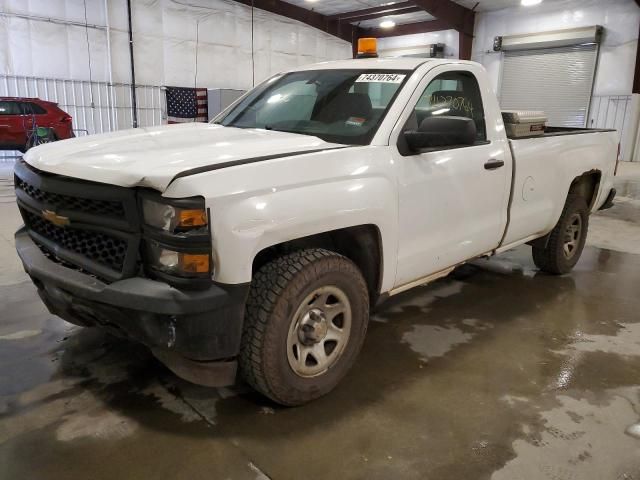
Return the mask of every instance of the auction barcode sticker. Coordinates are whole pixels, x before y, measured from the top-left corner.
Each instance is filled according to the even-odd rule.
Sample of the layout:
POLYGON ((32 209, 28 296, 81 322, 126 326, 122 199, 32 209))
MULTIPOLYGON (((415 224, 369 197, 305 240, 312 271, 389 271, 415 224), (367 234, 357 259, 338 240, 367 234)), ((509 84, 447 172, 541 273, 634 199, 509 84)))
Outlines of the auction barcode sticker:
POLYGON ((402 82, 407 75, 402 74, 388 73, 368 73, 366 74, 361 74, 356 81, 356 83, 370 83, 374 82, 379 83, 390 83, 397 84, 402 82))

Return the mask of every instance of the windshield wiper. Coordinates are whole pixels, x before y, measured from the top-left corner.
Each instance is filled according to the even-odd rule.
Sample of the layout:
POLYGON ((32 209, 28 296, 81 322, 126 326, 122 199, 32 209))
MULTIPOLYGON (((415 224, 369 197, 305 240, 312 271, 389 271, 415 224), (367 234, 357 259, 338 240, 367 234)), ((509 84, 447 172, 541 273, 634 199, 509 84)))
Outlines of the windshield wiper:
POLYGON ((271 131, 276 131, 288 133, 298 134, 311 136, 315 136, 314 134, 296 130, 292 130, 280 128, 276 128, 271 125, 265 125, 263 129, 271 131))

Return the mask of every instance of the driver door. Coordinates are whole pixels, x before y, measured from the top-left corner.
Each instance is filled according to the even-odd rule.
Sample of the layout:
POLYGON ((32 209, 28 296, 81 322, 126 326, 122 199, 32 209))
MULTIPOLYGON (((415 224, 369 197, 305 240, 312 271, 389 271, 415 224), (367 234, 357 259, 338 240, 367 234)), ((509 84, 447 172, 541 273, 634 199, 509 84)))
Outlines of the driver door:
POLYGON ((392 142, 402 141, 403 131, 417 129, 423 118, 440 115, 465 117, 474 119, 477 133, 475 145, 467 146, 439 147, 412 152, 392 147, 399 174, 399 235, 396 289, 456 265, 464 261, 492 251, 499 245, 506 225, 511 175, 511 164, 504 135, 499 135, 502 122, 489 122, 485 119, 499 119, 500 112, 489 85, 484 85, 484 76, 474 74, 475 66, 435 67, 425 76, 392 134, 392 142))

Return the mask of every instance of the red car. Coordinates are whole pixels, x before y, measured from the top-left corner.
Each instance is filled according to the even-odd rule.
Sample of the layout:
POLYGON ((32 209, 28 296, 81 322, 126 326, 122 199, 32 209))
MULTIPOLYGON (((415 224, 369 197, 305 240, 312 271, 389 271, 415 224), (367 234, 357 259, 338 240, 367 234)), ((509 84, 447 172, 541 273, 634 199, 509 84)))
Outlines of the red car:
POLYGON ((33 98, 0 97, 0 150, 18 150, 24 153, 32 144, 33 133, 38 126, 49 129, 51 141, 66 139, 73 137, 72 122, 72 117, 58 107, 56 103, 33 98))

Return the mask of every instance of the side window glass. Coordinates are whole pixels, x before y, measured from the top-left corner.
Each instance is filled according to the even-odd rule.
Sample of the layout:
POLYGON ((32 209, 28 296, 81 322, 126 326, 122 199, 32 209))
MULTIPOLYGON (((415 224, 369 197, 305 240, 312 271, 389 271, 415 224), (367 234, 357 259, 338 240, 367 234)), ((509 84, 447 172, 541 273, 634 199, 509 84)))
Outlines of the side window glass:
POLYGON ((32 113, 37 115, 46 114, 46 110, 39 105, 31 102, 29 102, 25 104, 25 113, 29 114, 32 113))
POLYGON ((458 71, 441 74, 429 83, 416 105, 410 123, 417 128, 425 118, 438 115, 470 118, 476 123, 477 141, 481 142, 486 141, 486 127, 481 92, 477 81, 472 73, 458 71))
POLYGON ((0 115, 19 115, 21 114, 19 106, 17 102, 9 101, 0 101, 0 115))

